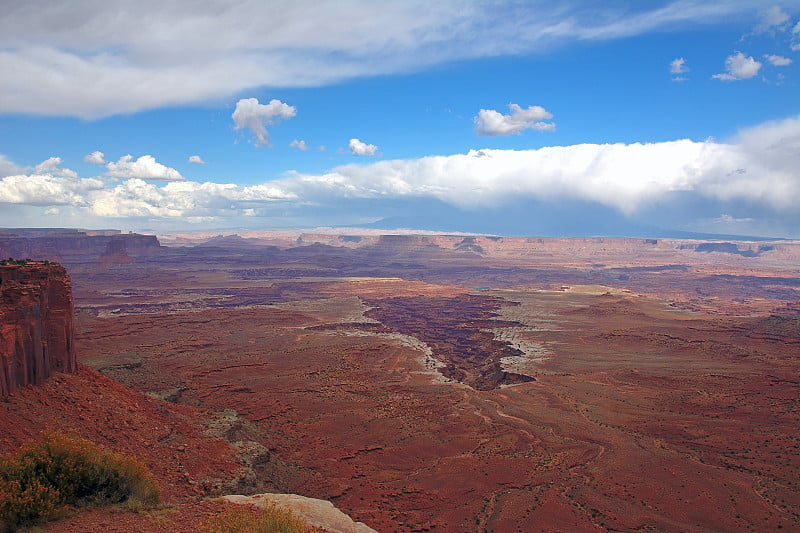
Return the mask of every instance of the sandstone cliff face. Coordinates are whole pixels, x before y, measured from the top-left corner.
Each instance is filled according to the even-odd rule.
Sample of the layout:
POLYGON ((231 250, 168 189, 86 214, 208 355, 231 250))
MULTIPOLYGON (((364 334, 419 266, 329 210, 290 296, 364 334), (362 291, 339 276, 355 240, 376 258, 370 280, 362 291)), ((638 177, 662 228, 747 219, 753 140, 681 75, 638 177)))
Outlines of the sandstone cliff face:
POLYGON ((0 397, 6 396, 22 386, 41 383, 55 371, 72 373, 78 369, 73 337, 73 303, 69 276, 61 265, 31 262, 26 265, 0 265, 0 397))

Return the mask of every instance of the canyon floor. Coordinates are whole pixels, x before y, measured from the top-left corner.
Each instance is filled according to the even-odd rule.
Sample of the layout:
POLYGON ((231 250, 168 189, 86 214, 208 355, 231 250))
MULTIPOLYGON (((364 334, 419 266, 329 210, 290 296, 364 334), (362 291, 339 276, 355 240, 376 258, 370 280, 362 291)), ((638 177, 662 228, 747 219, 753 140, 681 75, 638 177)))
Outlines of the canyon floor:
MULTIPOLYGON (((46 424, 76 428, 96 441, 144 456, 171 495, 172 509, 138 518, 140 531, 181 523, 187 527, 210 510, 203 498, 224 493, 292 492, 326 500, 377 531, 758 531, 800 528, 800 243, 713 243, 627 239, 504 239, 491 237, 308 235, 261 232, 237 237, 173 236, 169 246, 147 251, 119 250, 101 257, 63 256, 72 277, 76 306, 76 344, 82 369, 78 374, 57 376, 40 389, 25 389, 0 406, 0 424, 22 419, 0 442, 7 449, 46 424), (75 397, 70 387, 96 395, 75 397)), ((60 531, 74 531, 110 516, 97 511, 60 522, 60 531)))

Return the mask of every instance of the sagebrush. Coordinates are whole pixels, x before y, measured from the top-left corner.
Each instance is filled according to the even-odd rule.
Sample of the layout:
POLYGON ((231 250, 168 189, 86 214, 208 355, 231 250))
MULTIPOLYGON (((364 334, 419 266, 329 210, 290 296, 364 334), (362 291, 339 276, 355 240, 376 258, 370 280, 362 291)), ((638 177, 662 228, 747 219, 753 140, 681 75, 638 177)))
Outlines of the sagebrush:
POLYGON ((0 531, 12 531, 21 526, 54 518, 71 506, 83 506, 126 502, 135 508, 147 508, 157 506, 161 501, 160 489, 155 479, 144 463, 134 457, 109 451, 73 433, 44 430, 38 440, 27 442, 14 452, 0 457, 0 531))

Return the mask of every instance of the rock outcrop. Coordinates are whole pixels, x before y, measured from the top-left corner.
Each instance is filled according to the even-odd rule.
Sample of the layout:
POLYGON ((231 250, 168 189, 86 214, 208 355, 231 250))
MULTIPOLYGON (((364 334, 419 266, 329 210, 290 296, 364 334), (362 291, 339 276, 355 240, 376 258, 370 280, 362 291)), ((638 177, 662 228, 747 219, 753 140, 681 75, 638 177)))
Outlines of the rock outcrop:
POLYGON ((71 373, 77 371, 77 362, 73 339, 73 304, 70 279, 63 266, 44 262, 28 262, 24 264, 0 264, 0 397, 7 396, 22 386, 41 383, 55 371, 71 373))
POLYGON ((224 496, 223 499, 231 503, 261 507, 265 507, 271 504, 291 510, 294 514, 306 520, 310 525, 332 533, 377 533, 376 531, 361 522, 357 522, 334 506, 331 502, 302 496, 294 494, 259 494, 252 496, 232 495, 224 496))

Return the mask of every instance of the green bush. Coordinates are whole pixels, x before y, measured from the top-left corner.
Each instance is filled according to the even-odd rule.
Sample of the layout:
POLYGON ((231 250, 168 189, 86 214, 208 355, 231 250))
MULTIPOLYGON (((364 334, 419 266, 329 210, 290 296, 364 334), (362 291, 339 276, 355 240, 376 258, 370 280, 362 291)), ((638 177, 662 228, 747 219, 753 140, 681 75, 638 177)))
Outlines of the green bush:
POLYGON ((221 513, 210 517, 197 528, 200 533, 315 533, 320 531, 287 509, 280 508, 271 503, 265 508, 259 508, 247 505, 227 504, 225 510, 221 513))
POLYGON ((160 490, 152 474, 142 462, 133 457, 108 451, 82 438, 76 434, 45 430, 41 434, 39 440, 25 443, 17 451, 0 457, 0 530, 12 531, 20 526, 54 518, 70 506, 82 506, 124 502, 133 507, 139 508, 156 506, 161 502, 160 490))

